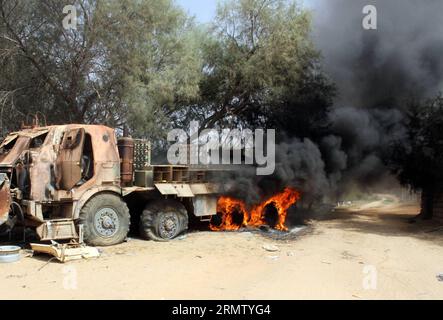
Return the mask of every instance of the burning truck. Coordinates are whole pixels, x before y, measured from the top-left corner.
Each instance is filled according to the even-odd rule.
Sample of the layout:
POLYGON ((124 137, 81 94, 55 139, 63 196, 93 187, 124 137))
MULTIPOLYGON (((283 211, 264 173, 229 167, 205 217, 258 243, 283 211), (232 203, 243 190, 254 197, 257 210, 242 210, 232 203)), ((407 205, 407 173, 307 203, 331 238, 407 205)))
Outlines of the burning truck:
POLYGON ((141 237, 157 241, 168 241, 187 231, 190 218, 210 223, 210 228, 215 231, 226 230, 237 230, 245 226, 257 226, 268 223, 269 217, 273 216, 273 228, 286 231, 285 223, 287 210, 301 197, 296 190, 290 188, 256 206, 249 208, 241 200, 220 196, 217 184, 210 181, 211 170, 188 166, 151 165, 151 147, 148 141, 125 137, 117 139, 115 130, 101 125, 73 125, 34 126, 9 134, 0 145, 0 233, 9 233, 18 226, 34 230, 40 242, 61 242, 74 241, 95 246, 109 246, 119 244, 126 239, 131 225, 139 230, 141 237))

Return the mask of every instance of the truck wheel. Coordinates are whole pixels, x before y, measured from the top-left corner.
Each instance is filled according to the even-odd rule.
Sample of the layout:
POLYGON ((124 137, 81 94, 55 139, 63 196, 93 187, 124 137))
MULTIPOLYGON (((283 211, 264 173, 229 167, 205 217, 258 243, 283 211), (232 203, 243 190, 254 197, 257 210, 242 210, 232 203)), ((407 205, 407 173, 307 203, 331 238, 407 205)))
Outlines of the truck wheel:
POLYGON ((122 243, 126 238, 129 231, 130 223, 130 215, 129 210, 126 204, 119 196, 111 194, 101 194, 90 199, 82 209, 80 215, 78 223, 83 225, 84 240, 88 245, 97 246, 110 246, 122 243))
POLYGON ((141 216, 140 223, 140 230, 141 236, 145 239, 152 239, 150 240, 165 242, 173 239, 188 229, 188 216, 185 207, 179 202, 172 200, 160 200, 149 203, 146 207, 141 216))

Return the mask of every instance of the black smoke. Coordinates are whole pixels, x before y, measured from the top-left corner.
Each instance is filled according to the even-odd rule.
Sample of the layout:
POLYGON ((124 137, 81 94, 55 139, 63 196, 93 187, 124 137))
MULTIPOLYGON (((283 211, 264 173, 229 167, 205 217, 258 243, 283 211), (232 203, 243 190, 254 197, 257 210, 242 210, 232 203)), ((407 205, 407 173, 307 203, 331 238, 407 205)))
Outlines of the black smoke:
POLYGON ((337 101, 337 106, 352 106, 358 108, 371 108, 375 107, 392 108, 402 108, 405 100, 411 98, 420 98, 434 96, 443 89, 443 18, 443 0, 378 0, 315 0, 313 7, 313 38, 317 47, 322 53, 324 70, 330 75, 338 87, 339 95, 337 101), (377 30, 365 30, 362 25, 363 9, 367 5, 374 5, 377 9, 377 30))
POLYGON ((329 116, 331 136, 324 138, 321 145, 328 176, 337 194, 348 192, 350 187, 364 190, 391 180, 390 171, 385 165, 391 154, 393 145, 406 142, 408 105, 436 95, 443 90, 443 20, 441 16, 443 9, 443 1, 437 0, 422 1, 412 0, 387 0, 379 1, 357 0, 314 0, 313 39, 323 58, 323 68, 337 86, 338 95, 334 107, 329 116), (377 30, 367 30, 363 29, 363 8, 369 4, 377 8, 377 30))
POLYGON ((276 192, 287 186, 299 188, 310 202, 327 198, 333 201, 343 199, 348 194, 357 189, 363 192, 372 192, 392 183, 393 178, 386 164, 391 156, 392 146, 406 141, 407 131, 407 107, 410 102, 436 96, 443 88, 443 1, 393 0, 374 1, 364 0, 313 0, 313 39, 322 56, 322 68, 336 85, 338 93, 333 106, 328 115, 328 125, 322 136, 313 140, 303 137, 287 138, 277 144, 276 173, 269 177, 256 177, 247 172, 235 173, 231 193, 252 201, 276 192), (363 30, 363 8, 367 5, 376 5, 378 17, 378 30, 363 30))

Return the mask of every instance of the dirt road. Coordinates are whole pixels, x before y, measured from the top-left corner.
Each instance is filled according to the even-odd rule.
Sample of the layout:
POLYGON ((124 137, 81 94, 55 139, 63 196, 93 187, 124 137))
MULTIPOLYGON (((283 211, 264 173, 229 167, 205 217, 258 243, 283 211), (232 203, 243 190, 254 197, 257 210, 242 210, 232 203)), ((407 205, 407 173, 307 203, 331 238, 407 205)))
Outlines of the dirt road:
POLYGON ((443 283, 437 280, 437 274, 443 273, 443 231, 431 232, 436 226, 425 224, 408 224, 406 220, 417 212, 416 207, 387 207, 379 208, 370 206, 360 210, 351 210, 338 211, 324 219, 311 222, 312 231, 296 240, 286 241, 270 240, 258 234, 244 233, 215 233, 203 232, 189 234, 185 239, 166 243, 147 242, 134 240, 119 246, 105 249, 101 258, 97 260, 72 262, 64 265, 54 262, 45 265, 48 257, 26 258, 15 264, 0 266, 0 299, 218 299, 443 299, 443 283), (263 244, 272 244, 279 248, 280 252, 269 252, 263 249, 263 244))

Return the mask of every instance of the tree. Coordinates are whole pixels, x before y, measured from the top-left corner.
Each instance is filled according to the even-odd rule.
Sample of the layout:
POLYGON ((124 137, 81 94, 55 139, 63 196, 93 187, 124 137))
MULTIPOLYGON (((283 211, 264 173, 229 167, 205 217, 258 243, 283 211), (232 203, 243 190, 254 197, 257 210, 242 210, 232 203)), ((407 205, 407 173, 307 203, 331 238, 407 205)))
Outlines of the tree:
POLYGON ((201 62, 196 50, 196 44, 190 36, 193 25, 186 15, 170 0, 146 0, 142 1, 120 0, 75 0, 78 16, 77 29, 66 30, 62 23, 65 16, 62 9, 73 2, 66 0, 0 0, 0 102, 3 115, 9 115, 16 121, 8 121, 4 118, 2 130, 9 130, 18 125, 17 119, 23 120, 27 113, 43 112, 51 123, 63 122, 102 123, 117 127, 127 125, 136 135, 154 137, 159 135, 169 123, 168 114, 178 106, 177 101, 183 102, 198 95, 198 85, 200 78, 201 62))
POLYGON ((409 186, 414 190, 422 190, 422 210, 421 214, 423 218, 431 218, 433 215, 433 207, 434 199, 443 180, 443 96, 439 94, 436 98, 428 100, 423 103, 413 103, 409 108, 408 139, 396 144, 393 149, 390 162, 391 169, 398 176, 401 183, 409 186))
POLYGON ((333 90, 319 68, 319 54, 315 49, 310 38, 310 14, 294 1, 280 0, 228 0, 219 5, 215 22, 207 29, 203 26, 197 26, 170 0, 79 0, 75 1, 78 18, 76 29, 64 29, 62 22, 65 17, 62 9, 73 2, 66 0, 0 0, 0 103, 4 132, 17 128, 29 113, 43 112, 49 123, 73 122, 88 123, 101 123, 120 128, 127 126, 135 136, 157 139, 164 138, 164 132, 172 126, 184 127, 192 120, 200 120, 202 129, 222 124, 253 127, 267 125, 280 128, 292 135, 310 136, 313 127, 321 123, 329 105, 333 90))
MULTIPOLYGON (((249 126, 262 125, 267 122, 272 114, 279 113, 279 109, 292 104, 301 91, 301 87, 309 82, 308 78, 314 79, 314 62, 319 56, 310 39, 310 14, 294 1, 278 0, 230 0, 219 4, 215 21, 209 29, 201 48, 204 60, 203 75, 200 85, 201 97, 187 108, 187 119, 199 120, 202 129, 213 127, 218 124, 244 124, 249 126)), ((184 114, 180 113, 176 115, 176 120, 184 120, 184 114)), ((273 117, 276 122, 278 117, 273 117)), ((296 100, 302 104, 302 100, 296 100)))
POLYGON ((280 135, 284 135, 291 138, 296 137, 310 138, 314 142, 319 143, 322 138, 329 133, 329 117, 336 90, 334 85, 324 74, 317 59, 312 59, 312 61, 307 62, 298 81, 292 83, 288 83, 285 93, 274 103, 273 107, 261 108, 261 112, 265 115, 268 127, 274 128, 278 128, 280 135))

